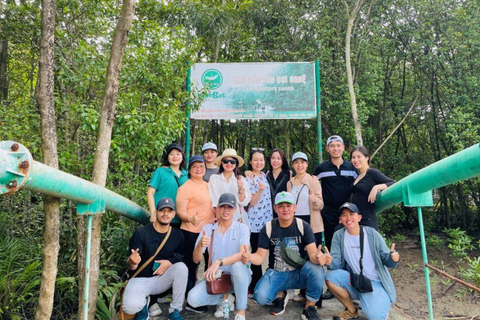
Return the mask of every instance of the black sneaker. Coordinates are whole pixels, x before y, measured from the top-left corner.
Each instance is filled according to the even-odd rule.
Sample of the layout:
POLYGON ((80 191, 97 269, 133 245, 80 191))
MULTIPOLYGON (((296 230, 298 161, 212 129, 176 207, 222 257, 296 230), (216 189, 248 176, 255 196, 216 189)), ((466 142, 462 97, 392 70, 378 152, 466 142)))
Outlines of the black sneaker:
POLYGON ((202 314, 200 313, 205 313, 208 309, 208 307, 206 306, 193 307, 188 304, 187 304, 185 308, 187 310, 195 313, 202 314))
POLYGON ((323 293, 322 297, 324 300, 328 300, 333 298, 334 297, 332 292, 328 289, 323 293))
POLYGON ((314 306, 310 306, 307 308, 303 309, 303 313, 301 317, 304 320, 320 320, 319 316, 318 315, 314 306))
POLYGON ((289 300, 289 295, 288 291, 284 291, 284 296, 281 298, 276 298, 273 302, 273 307, 271 310, 271 314, 276 316, 281 315, 285 312, 285 309, 287 304, 289 300))

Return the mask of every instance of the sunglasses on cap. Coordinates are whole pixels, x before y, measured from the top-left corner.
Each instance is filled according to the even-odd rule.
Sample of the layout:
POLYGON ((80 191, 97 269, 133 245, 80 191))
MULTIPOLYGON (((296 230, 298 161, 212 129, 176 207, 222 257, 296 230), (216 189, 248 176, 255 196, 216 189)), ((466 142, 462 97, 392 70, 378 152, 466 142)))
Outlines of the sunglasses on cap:
POLYGON ((228 163, 232 164, 236 164, 237 162, 237 160, 235 159, 222 159, 222 163, 224 164, 228 164, 228 163))
POLYGON ((263 153, 265 149, 264 148, 260 148, 256 147, 255 148, 251 148, 251 151, 258 151, 263 153))

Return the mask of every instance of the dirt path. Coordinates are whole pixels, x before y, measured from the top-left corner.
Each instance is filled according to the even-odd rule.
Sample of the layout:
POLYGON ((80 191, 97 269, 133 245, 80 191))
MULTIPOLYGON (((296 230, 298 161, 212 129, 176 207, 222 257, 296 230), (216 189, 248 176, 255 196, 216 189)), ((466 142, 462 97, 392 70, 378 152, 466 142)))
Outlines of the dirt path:
MULTIPOLYGON (((428 307, 424 273, 421 249, 419 242, 418 237, 412 236, 402 242, 396 243, 396 249, 401 253, 401 263, 398 268, 392 271, 397 293, 397 306, 414 319, 428 319, 428 307)), ((475 295, 470 292, 462 296, 458 291, 465 287, 459 284, 455 284, 447 278, 430 271, 433 310, 435 319, 444 319, 467 316, 469 317, 464 319, 480 319, 480 294, 475 295), (471 318, 477 315, 479 315, 475 318, 471 318)), ((457 257, 453 257, 449 248, 445 246, 442 250, 432 247, 427 247, 428 259, 430 264, 458 278, 462 278, 458 273, 458 267, 465 264, 457 257)), ((471 257, 478 256, 479 252, 477 250, 471 257)))

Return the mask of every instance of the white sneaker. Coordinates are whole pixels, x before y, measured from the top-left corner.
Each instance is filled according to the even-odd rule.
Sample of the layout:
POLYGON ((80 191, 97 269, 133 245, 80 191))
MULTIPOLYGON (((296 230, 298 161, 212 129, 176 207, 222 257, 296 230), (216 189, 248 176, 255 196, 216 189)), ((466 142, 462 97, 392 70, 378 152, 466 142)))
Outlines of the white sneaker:
POLYGON ((293 298, 293 302, 299 303, 307 301, 306 300, 306 298, 304 296, 303 297, 299 291, 293 298))
POLYGON ((172 294, 169 294, 163 297, 161 297, 157 299, 157 303, 161 304, 166 303, 171 303, 173 301, 172 296, 172 294))
POLYGON ((234 319, 237 320, 245 320, 247 319, 243 316, 237 313, 238 314, 236 314, 234 319))
POLYGON ((154 317, 162 314, 162 310, 161 309, 157 303, 155 303, 148 309, 149 317, 154 317))
MULTIPOLYGON (((223 316, 223 305, 222 307, 223 300, 222 303, 218 306, 216 312, 215 310, 214 316, 217 318, 222 318, 223 316)), ((234 304, 235 298, 232 294, 228 294, 228 299, 230 306, 230 312, 233 312, 234 310, 234 304)))

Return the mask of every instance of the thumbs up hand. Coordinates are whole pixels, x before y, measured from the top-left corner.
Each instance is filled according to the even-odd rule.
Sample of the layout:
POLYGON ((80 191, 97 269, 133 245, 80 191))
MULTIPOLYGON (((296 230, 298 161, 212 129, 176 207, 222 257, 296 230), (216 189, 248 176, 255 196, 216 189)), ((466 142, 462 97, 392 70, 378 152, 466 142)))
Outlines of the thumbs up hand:
POLYGON ((326 260, 326 265, 331 265, 332 261, 332 256, 331 256, 329 251, 327 247, 326 246, 324 247, 326 260))
POLYGON ((310 190, 309 195, 309 200, 314 204, 318 203, 317 202, 317 198, 314 194, 313 190, 310 190))
POLYGON ((197 210, 196 214, 190 217, 190 223, 191 223, 196 226, 201 222, 199 218, 198 217, 199 212, 197 210))
POLYGON ((395 243, 392 243, 390 250, 390 254, 392 259, 395 263, 398 263, 400 261, 400 257, 399 253, 395 250, 395 243))
POLYGON ((324 253, 323 254, 322 249, 321 251, 322 245, 319 245, 317 250, 315 254, 316 258, 317 261, 319 265, 325 265, 326 261, 326 257, 324 253))
POLYGON ((260 179, 259 181, 259 190, 261 191, 265 190, 266 186, 260 179))
POLYGON ((245 266, 249 262, 250 256, 251 255, 250 252, 249 247, 247 245, 243 245, 242 247, 243 251, 241 257, 241 261, 245 266))
POLYGON ((205 229, 203 230, 203 234, 200 242, 203 248, 204 247, 208 247, 210 242, 210 237, 207 236, 205 229))

